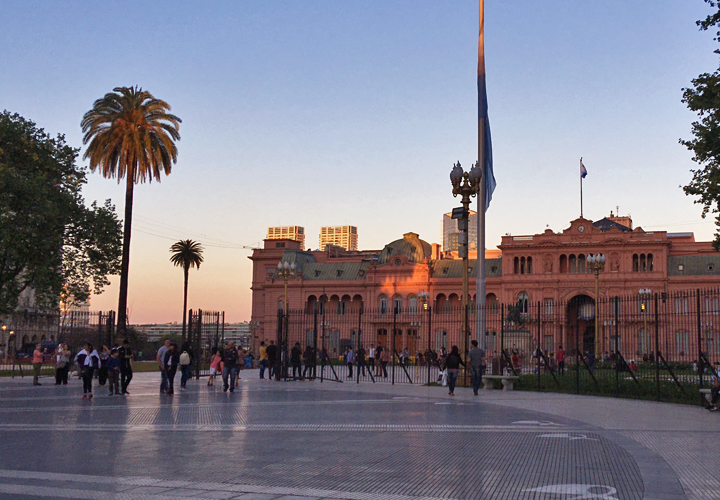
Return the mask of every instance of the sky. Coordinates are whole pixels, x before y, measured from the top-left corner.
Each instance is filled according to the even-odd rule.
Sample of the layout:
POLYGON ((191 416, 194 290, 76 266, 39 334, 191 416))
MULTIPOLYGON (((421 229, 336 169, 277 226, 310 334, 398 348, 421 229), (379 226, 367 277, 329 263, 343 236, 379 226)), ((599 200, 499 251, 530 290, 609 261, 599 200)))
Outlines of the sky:
MULTIPOLYGON (((128 302, 131 324, 182 321, 182 271, 169 262, 171 243, 190 238, 203 244, 205 262, 190 274, 189 307, 225 312, 229 323, 251 319, 251 248, 260 246, 269 226, 305 226, 307 247, 317 248, 321 225, 357 225, 360 249, 379 249, 411 230, 428 242, 442 243, 442 215, 460 204, 452 195, 449 173, 456 160, 469 168, 477 156, 477 0, 393 0, 333 1, 329 0, 108 2, 3 0, 0 21, 0 107, 32 120, 52 135, 63 134, 70 145, 84 152, 80 121, 93 102, 115 87, 137 85, 168 102, 181 120, 178 163, 163 181, 138 186, 135 191, 128 302)), ((699 31, 695 22, 712 12, 703 0, 658 0, 651 2, 559 0, 485 0, 487 90, 497 188, 487 214, 487 247, 496 248, 503 234, 524 235, 563 230, 580 214, 579 157, 589 171, 583 187, 584 217, 597 221, 617 208, 645 230, 692 231, 698 241, 711 240, 715 225, 680 187, 692 179, 692 154, 677 141, 689 138, 694 116, 681 101, 682 91, 699 74, 716 70, 718 62, 712 33, 699 31)), ((122 217, 125 186, 91 172, 83 191, 86 201, 112 199, 122 217)), ((92 310, 117 310, 117 276, 109 287, 91 300, 92 310)))

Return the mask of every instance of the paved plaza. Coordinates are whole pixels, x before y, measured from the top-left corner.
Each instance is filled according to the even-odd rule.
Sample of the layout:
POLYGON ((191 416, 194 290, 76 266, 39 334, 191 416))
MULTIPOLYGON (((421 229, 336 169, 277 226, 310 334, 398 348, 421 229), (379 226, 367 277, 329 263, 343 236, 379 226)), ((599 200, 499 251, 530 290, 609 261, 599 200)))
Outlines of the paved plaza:
POLYGON ((257 379, 257 371, 245 371, 235 394, 224 393, 220 384, 208 388, 205 380, 189 382, 187 391, 171 396, 159 395, 159 374, 137 374, 130 387, 131 396, 108 397, 105 390, 97 389, 93 401, 81 401, 81 381, 58 387, 47 377, 41 387, 31 387, 31 378, 0 379, 0 438, 4 457, 0 469, 0 498, 141 499, 358 499, 616 499, 720 499, 720 416, 695 407, 638 401, 551 394, 494 391, 474 397, 470 389, 458 388, 453 398, 442 387, 362 383, 279 382, 257 379))

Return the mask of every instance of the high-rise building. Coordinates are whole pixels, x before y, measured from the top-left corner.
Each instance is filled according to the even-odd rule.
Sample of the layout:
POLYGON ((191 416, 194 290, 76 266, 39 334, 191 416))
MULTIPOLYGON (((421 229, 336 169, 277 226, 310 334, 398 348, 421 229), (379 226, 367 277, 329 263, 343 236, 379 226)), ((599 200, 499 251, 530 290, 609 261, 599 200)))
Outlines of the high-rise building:
POLYGON ((344 248, 349 251, 357 250, 358 246, 358 242, 357 227, 353 226, 326 226, 321 228, 319 239, 320 250, 325 250, 326 245, 328 244, 344 248))
POLYGON ((269 227, 267 233, 267 239, 288 239, 300 242, 302 250, 305 248, 305 238, 304 227, 296 226, 284 226, 282 227, 269 227))
MULTIPOLYGON (((443 251, 458 251, 458 236, 459 232, 457 219, 452 219, 452 213, 446 213, 443 217, 443 251)), ((468 250, 477 250, 477 214, 475 211, 469 210, 468 231, 468 250)))

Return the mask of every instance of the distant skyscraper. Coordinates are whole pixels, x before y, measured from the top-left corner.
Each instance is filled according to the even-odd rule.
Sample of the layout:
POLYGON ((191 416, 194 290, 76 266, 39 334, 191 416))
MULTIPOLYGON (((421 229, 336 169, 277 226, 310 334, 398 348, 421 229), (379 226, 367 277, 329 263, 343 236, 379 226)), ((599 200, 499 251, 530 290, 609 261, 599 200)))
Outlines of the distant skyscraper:
MULTIPOLYGON (((447 212, 443 217, 443 251, 458 251, 458 239, 457 234, 459 233, 458 226, 458 220, 451 218, 452 214, 447 212)), ((469 250, 477 250, 477 213, 469 209, 468 240, 469 250)))
POLYGON ((304 227, 296 226, 285 226, 283 227, 269 227, 267 233, 267 239, 288 239, 300 242, 301 248, 305 249, 305 238, 304 227))
POLYGON ((320 250, 325 250, 325 246, 329 244, 345 248, 347 250, 358 250, 358 242, 357 227, 353 226, 327 226, 321 228, 319 239, 320 250))

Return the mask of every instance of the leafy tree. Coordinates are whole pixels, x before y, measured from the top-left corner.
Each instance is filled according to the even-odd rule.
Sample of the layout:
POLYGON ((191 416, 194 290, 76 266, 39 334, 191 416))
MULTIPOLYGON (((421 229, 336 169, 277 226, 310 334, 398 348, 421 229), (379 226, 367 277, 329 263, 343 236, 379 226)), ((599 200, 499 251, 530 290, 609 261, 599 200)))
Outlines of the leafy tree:
POLYGON ((183 316, 182 340, 184 341, 186 337, 186 326, 187 298, 189 271, 190 267, 195 267, 199 269, 200 265, 203 261, 202 253, 204 249, 200 244, 191 240, 181 240, 171 246, 170 250, 172 253, 170 260, 175 266, 183 268, 184 274, 183 316))
POLYGON ((0 314, 10 313, 17 307, 20 294, 26 290, 33 290, 38 307, 56 308, 62 297, 68 300, 87 301, 91 287, 99 294, 107 283, 107 275, 117 273, 119 269, 121 231, 119 222, 108 199, 102 207, 94 203, 91 208, 86 207, 81 194, 81 187, 86 182, 85 171, 75 164, 78 151, 67 145, 62 135, 52 138, 30 121, 5 111, 0 114, 0 225, 0 314))
MULTIPOLYGON (((700 197, 695 202, 703 205, 702 218, 710 212, 717 214, 715 221, 717 229, 713 243, 715 250, 720 250, 720 68, 712 73, 705 73, 692 80, 692 87, 683 89, 682 102, 686 103, 689 109, 697 113, 700 119, 692 124, 693 139, 679 141, 694 153, 693 161, 699 164, 702 168, 692 170, 693 178, 689 184, 683 187, 685 194, 700 197)), ((717 11, 696 23, 702 30, 720 26, 720 3, 714 0, 704 0, 717 11)), ((717 31, 715 40, 720 42, 720 31, 717 31)), ((714 51, 720 55, 720 50, 714 51)))
POLYGON ((126 190, 123 245, 117 320, 117 334, 123 336, 126 330, 129 259, 134 184, 154 180, 160 181, 161 173, 170 174, 172 166, 177 160, 177 150, 175 142, 181 138, 178 131, 181 119, 170 113, 170 105, 138 87, 118 87, 95 102, 92 109, 85 114, 81 123, 84 135, 83 142, 88 145, 84 158, 89 159, 91 171, 99 170, 105 178, 125 178, 126 190))

